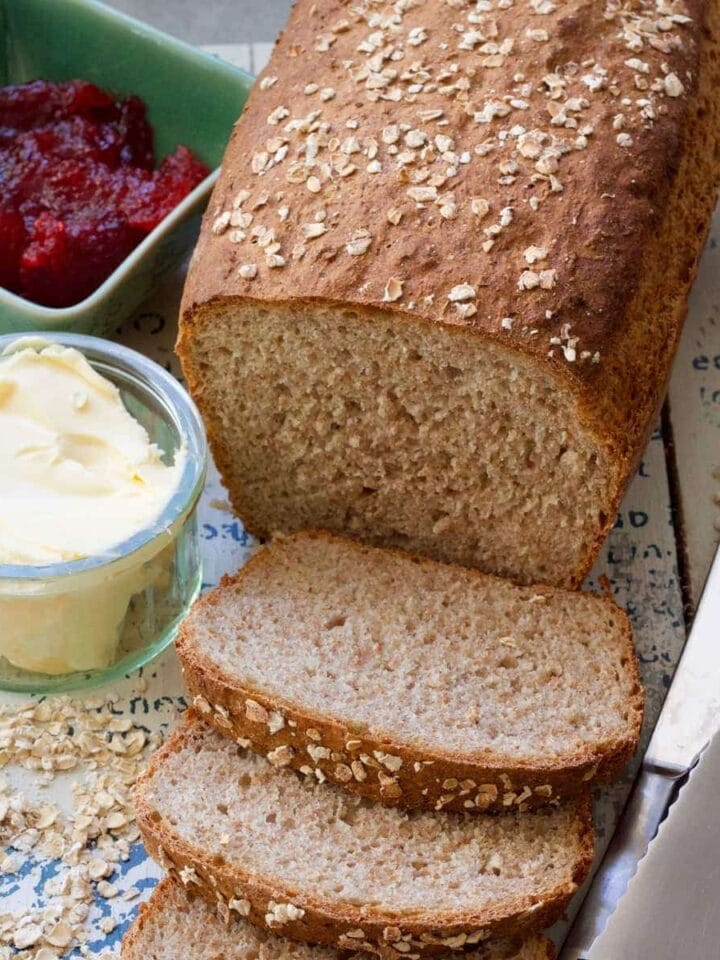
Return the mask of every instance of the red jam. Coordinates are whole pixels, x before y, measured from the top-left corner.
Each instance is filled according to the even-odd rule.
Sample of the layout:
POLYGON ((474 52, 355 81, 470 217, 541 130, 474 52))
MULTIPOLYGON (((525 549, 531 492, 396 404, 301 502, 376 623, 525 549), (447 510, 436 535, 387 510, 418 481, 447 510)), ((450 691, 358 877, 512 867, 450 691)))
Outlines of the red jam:
POLYGON ((182 145, 154 170, 153 131, 147 120, 145 104, 135 95, 118 100, 91 83, 76 80, 63 83, 37 81, 0 89, 0 285, 36 303, 58 308, 75 304, 93 292, 152 229, 210 172, 182 145))

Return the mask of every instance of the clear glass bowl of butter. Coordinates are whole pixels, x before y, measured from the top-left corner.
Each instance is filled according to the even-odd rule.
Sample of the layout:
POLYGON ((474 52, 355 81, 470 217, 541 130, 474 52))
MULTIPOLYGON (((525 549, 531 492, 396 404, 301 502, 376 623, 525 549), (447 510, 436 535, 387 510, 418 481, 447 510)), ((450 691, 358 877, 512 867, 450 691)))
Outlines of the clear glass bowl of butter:
POLYGON ((115 679, 148 662, 171 642, 201 586, 201 558, 196 509, 207 471, 207 445, 200 415, 185 390, 160 366, 132 350, 98 338, 69 334, 0 336, 0 689, 44 694, 79 689, 115 679))

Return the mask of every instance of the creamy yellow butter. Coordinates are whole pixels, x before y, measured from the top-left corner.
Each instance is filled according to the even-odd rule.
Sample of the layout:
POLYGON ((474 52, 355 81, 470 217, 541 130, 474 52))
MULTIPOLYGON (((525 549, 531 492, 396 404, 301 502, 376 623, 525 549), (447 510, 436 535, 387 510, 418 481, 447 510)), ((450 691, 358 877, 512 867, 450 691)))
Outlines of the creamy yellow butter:
MULTIPOLYGON (((22 341, 0 357, 0 564, 42 565, 86 558, 119 556, 117 545, 154 524, 177 488, 185 457, 181 450, 172 465, 166 465, 141 424, 127 411, 116 387, 92 368, 80 351, 57 344, 22 341)), ((122 627, 132 596, 168 576, 172 555, 166 544, 160 553, 157 547, 140 550, 136 564, 118 573, 95 571, 82 577, 83 589, 65 588, 61 577, 55 596, 20 596, 4 601, 0 613, 0 653, 23 669, 55 673, 104 667, 115 660, 122 627)))
POLYGON ((144 428, 128 413, 114 384, 94 371, 80 351, 56 344, 22 348, 0 357, 0 564, 49 564, 110 553, 121 542, 153 524, 177 488, 183 457, 178 457, 172 466, 165 465, 156 446, 151 443, 144 428))

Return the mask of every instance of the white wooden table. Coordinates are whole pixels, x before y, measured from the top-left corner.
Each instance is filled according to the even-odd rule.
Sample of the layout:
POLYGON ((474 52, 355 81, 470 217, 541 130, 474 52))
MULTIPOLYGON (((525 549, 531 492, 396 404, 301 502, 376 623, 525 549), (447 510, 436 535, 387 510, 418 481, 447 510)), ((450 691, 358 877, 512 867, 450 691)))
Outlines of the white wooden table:
MULTIPOLYGON (((646 738, 652 728, 679 657, 720 531, 720 248, 720 216, 716 218, 693 295, 664 413, 654 432, 637 475, 626 496, 617 522, 586 585, 596 589, 600 576, 607 575, 617 601, 630 611, 647 694, 646 738)), ((205 556, 205 582, 210 585, 245 561, 255 546, 231 513, 214 469, 199 509, 205 556)), ((137 675, 114 687, 116 712, 140 713, 149 729, 167 728, 184 702, 182 683, 172 650, 143 671, 147 689, 137 694, 137 675)), ((129 858, 111 878, 121 891, 133 885, 141 889, 141 897, 130 902, 117 897, 108 902, 99 897, 90 915, 89 956, 116 945, 142 899, 147 896, 159 872, 136 842, 129 858), (109 913, 118 921, 115 930, 105 937, 96 924, 109 913)), ((150 355, 180 375, 173 353, 181 280, 178 275, 157 292, 118 334, 121 341, 150 355)), ((16 875, 0 876, 0 914, 42 906, 44 878, 53 865, 31 854, 16 875)), ((627 792, 632 772, 620 783, 597 793, 598 852, 604 849, 627 792)), ((272 47, 266 43, 215 46, 212 51, 255 73, 262 68, 272 47)), ((51 789, 68 794, 71 777, 51 789)), ((10 766, 5 772, 11 783, 16 775, 10 766)), ((562 936, 561 924, 554 933, 562 936)))

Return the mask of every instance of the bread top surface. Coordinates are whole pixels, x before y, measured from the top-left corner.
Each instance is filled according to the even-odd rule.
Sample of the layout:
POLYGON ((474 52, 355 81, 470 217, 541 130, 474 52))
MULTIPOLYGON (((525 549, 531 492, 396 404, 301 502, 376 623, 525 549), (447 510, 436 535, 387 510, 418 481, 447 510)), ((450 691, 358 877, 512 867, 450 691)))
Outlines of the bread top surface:
POLYGON ((393 550, 369 547, 321 532, 310 531, 275 539, 239 572, 194 606, 177 640, 180 659, 230 688, 261 693, 281 710, 291 708, 304 712, 311 726, 315 718, 327 718, 396 746, 468 762, 488 761, 548 770, 613 753, 636 741, 642 719, 642 699, 627 616, 610 599, 543 587, 518 587, 508 581, 393 550))
MULTIPOLYGON (((190 895, 176 883, 165 878, 155 889, 149 902, 141 908, 141 914, 123 939, 121 960, 241 960, 337 960, 342 955, 348 960, 350 953, 341 954, 330 948, 296 942, 282 938, 235 918, 230 925, 224 923, 215 909, 200 897, 190 895)), ((532 936, 518 945, 500 942, 475 951, 468 955, 473 960, 551 960, 555 956, 551 943, 544 938, 532 936)), ((365 955, 358 954, 356 960, 365 955)))
POLYGON ((194 307, 223 298, 252 298, 265 303, 320 300, 394 311, 400 317, 421 319, 483 334, 540 359, 563 378, 592 387, 622 347, 627 307, 643 270, 643 253, 657 230, 684 148, 684 130, 697 80, 703 7, 700 0, 640 0, 631 6, 581 0, 399 0, 395 2, 300 0, 237 125, 208 212, 184 298, 184 315, 192 321, 194 307))
POLYGON ((270 886, 275 897, 299 907, 346 918, 355 914, 382 921, 390 915, 437 926, 464 923, 480 926, 559 898, 566 901, 585 876, 593 854, 589 796, 540 812, 494 816, 409 813, 381 806, 275 767, 208 728, 191 713, 156 756, 135 791, 139 825, 173 856, 180 850, 206 874, 219 869, 240 886, 254 882, 270 886))

